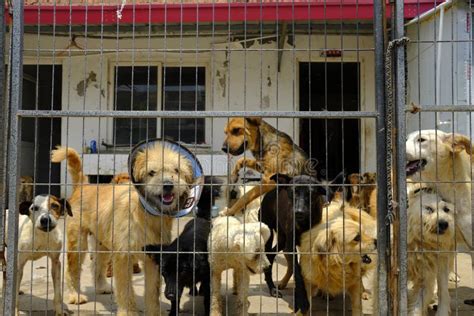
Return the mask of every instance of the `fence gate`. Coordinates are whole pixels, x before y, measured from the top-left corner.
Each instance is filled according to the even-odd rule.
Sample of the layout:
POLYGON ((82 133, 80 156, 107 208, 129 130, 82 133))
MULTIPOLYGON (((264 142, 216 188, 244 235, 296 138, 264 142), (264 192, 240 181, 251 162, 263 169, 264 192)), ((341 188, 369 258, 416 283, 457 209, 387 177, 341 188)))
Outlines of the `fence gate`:
POLYGON ((472 10, 469 1, 428 1, 271 0, 225 1, 221 0, 165 1, 29 0, 8 2, 0 16, 1 83, 0 102, 5 105, 0 115, 1 206, 5 210, 0 218, 3 316, 19 313, 92 314, 232 314, 265 313, 410 315, 437 305, 438 313, 473 314, 472 179, 472 10))

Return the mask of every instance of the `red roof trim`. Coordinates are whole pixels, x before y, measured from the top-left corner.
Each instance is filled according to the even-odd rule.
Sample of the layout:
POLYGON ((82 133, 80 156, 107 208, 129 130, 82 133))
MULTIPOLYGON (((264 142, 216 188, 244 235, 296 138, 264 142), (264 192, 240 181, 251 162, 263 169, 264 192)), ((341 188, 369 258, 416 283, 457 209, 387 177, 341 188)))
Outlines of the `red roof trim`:
MULTIPOLYGON (((278 21, 304 21, 311 20, 322 21, 373 20, 373 0, 326 0, 326 2, 306 2, 254 3, 178 4, 145 4, 125 5, 119 24, 176 23, 219 23, 251 21, 261 21, 265 22, 278 21)), ((82 6, 50 6, 26 5, 25 10, 25 25, 85 25, 113 25, 118 23, 117 16, 117 6, 100 6, 96 5, 82 6)), ((431 0, 405 0, 405 18, 409 19, 433 8, 436 4, 431 0)), ((389 7, 387 6, 387 14, 389 14, 389 7)), ((438 5, 444 1, 439 1, 438 5)))

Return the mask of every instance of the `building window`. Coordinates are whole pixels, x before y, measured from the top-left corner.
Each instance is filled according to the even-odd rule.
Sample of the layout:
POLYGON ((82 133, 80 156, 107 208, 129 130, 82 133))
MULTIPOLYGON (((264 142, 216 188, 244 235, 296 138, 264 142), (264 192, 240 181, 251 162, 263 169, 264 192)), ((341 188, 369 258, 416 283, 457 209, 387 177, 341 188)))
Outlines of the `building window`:
MULTIPOLYGON (((205 111, 205 67, 163 67, 162 71, 161 84, 158 85, 158 67, 138 66, 116 66, 115 71, 115 94, 114 109, 122 111, 156 111, 158 107, 158 86, 162 89, 161 109, 168 111, 205 111)), ((157 119, 114 119, 114 138, 116 146, 128 146, 133 145, 143 140, 153 138, 160 134, 165 138, 192 144, 205 144, 205 119, 169 119, 162 119, 161 133, 157 134, 157 119)))
MULTIPOLYGON (((115 68, 115 110, 124 111, 157 111, 157 67, 127 67, 119 66, 115 68)), ((130 119, 116 118, 114 121, 114 142, 116 146, 127 146, 135 144, 143 140, 156 137, 157 133, 157 123, 156 119, 148 119, 138 118, 130 119)))
MULTIPOLYGON (((169 111, 205 111, 205 67, 163 67, 163 104, 162 109, 169 111)), ((192 144, 203 144, 205 141, 205 118, 192 118, 190 119, 164 119, 162 126, 162 134, 163 136, 174 140, 192 144)))

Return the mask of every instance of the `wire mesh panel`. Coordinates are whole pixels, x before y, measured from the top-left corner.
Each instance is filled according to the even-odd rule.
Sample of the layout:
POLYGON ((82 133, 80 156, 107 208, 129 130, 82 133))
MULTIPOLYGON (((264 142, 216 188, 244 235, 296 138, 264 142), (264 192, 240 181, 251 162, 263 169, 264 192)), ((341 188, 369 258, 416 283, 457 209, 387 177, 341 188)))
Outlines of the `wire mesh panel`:
POLYGON ((439 313, 471 314, 473 300, 471 182, 472 171, 471 76, 472 47, 471 10, 466 2, 396 1, 392 4, 362 0, 281 1, 148 1, 47 0, 14 2, 5 11, 7 31, 5 62, 7 75, 4 142, 7 180, 1 179, 9 194, 0 231, 6 235, 7 267, 3 282, 3 314, 112 314, 292 314, 411 314, 416 308, 429 311, 437 293, 439 313))

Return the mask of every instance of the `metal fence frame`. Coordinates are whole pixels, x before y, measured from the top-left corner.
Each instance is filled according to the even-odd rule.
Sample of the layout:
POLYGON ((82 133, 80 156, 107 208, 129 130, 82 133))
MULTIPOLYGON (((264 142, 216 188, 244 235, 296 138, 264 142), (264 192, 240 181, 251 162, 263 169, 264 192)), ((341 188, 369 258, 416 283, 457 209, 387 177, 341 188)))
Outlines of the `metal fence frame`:
MULTIPOLYGON (((376 112, 268 112, 256 111, 242 112, 238 111, 230 112, 209 111, 201 113, 191 112, 162 111, 138 112, 102 111, 34 111, 20 110, 22 102, 23 25, 23 1, 16 1, 13 6, 13 17, 11 51, 11 75, 9 79, 11 83, 9 106, 4 115, 10 112, 9 122, 10 132, 8 143, 8 182, 3 183, 18 184, 18 168, 20 129, 22 117, 98 117, 149 118, 154 117, 193 118, 208 116, 223 117, 251 116, 283 118, 376 118, 377 176, 378 200, 378 265, 379 287, 378 298, 380 315, 405 314, 407 301, 406 292, 406 195, 405 172, 397 172, 395 178, 394 200, 397 206, 395 211, 398 222, 394 227, 394 232, 399 238, 399 246, 392 250, 390 242, 390 226, 387 220, 389 205, 393 202, 386 199, 390 188, 386 180, 389 173, 386 163, 391 155, 392 148, 388 148, 386 142, 387 137, 395 137, 396 154, 393 158, 395 170, 405 170, 405 57, 403 45, 396 47, 393 68, 394 78, 387 78, 384 69, 384 62, 386 43, 385 1, 374 1, 375 74, 376 112), (394 130, 387 130, 385 81, 394 79, 394 130), (393 263, 399 268, 396 288, 392 287, 390 281, 393 276, 393 263), (398 254, 398 262, 391 262, 391 255, 394 251, 398 254), (396 135, 391 134, 396 130, 396 135)), ((16 295, 17 245, 18 234, 17 185, 8 185, 9 212, 8 223, 8 254, 6 292, 4 298, 4 315, 14 315, 16 295)), ((393 12, 392 39, 398 39, 404 37, 403 12, 404 8, 403 1, 396 0, 393 12)), ((0 36, 0 50, 3 51, 4 29, 0 36)), ((3 68, 0 72, 0 80, 5 83, 3 68)), ((0 18, 0 25, 4 25, 3 11, 0 18)), ((3 218, 1 218, 0 234, 3 233, 3 218)), ((0 104, 5 96, 0 92, 0 104)), ((435 110, 442 110, 438 106, 435 110)), ((4 201, 0 199, 2 207, 4 201)))

